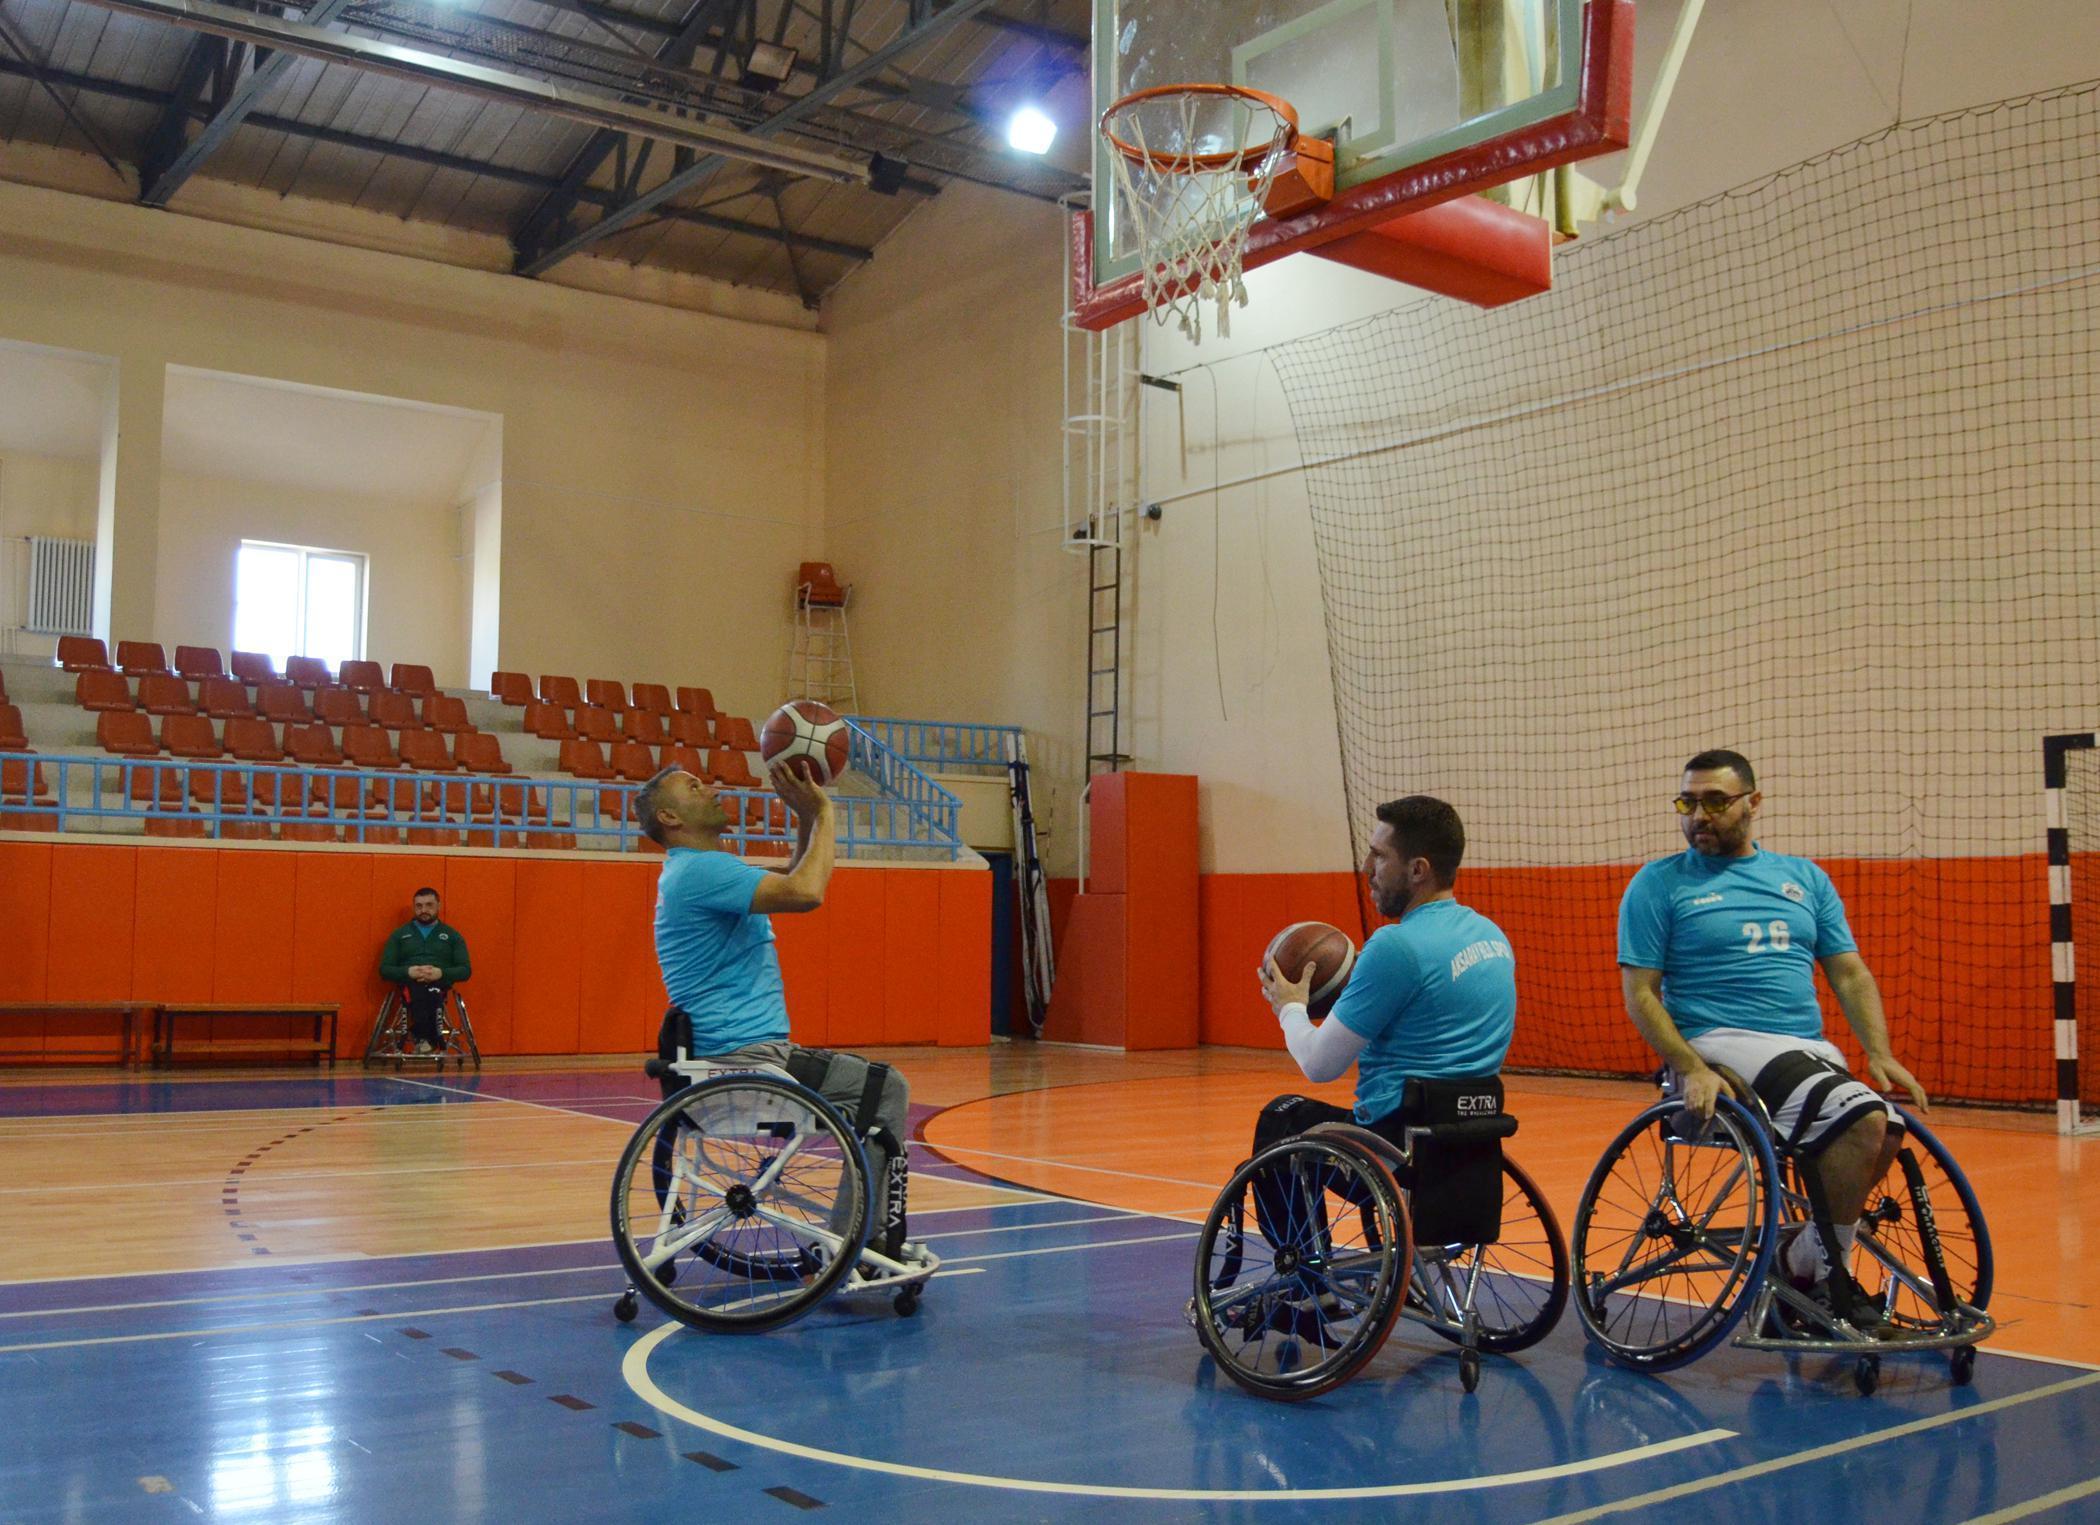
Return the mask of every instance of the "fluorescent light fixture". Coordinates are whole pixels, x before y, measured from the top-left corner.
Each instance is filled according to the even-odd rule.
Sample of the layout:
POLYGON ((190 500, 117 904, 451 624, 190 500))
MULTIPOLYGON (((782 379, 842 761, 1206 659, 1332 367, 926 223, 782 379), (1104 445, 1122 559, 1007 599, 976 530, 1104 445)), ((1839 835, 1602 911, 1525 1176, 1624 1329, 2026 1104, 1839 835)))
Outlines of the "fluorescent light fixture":
POLYGON ((797 49, 769 42, 759 41, 754 44, 744 65, 743 76, 746 81, 758 80, 776 86, 784 83, 791 75, 798 58, 797 49))
POLYGON ((1046 153, 1054 141, 1057 130, 1056 123, 1036 106, 1024 106, 1014 113, 1008 124, 1007 136, 1010 146, 1022 152, 1038 155, 1046 153))

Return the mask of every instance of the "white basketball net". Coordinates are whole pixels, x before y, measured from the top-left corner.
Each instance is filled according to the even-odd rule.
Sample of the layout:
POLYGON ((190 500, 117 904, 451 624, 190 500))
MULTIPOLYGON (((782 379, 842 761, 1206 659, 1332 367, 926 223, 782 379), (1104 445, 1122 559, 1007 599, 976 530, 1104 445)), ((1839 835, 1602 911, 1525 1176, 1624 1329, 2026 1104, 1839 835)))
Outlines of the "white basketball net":
POLYGON ((1114 133, 1135 152, 1111 151, 1118 208, 1137 248, 1145 305, 1163 326, 1171 315, 1191 342, 1201 342, 1203 306, 1215 303, 1217 335, 1228 337, 1230 308, 1247 304, 1242 265, 1246 236, 1260 212, 1269 184, 1296 128, 1263 101, 1235 96, 1192 92, 1130 104, 1114 111, 1114 133), (1220 168, 1194 167, 1192 157, 1230 152, 1232 161, 1220 168))

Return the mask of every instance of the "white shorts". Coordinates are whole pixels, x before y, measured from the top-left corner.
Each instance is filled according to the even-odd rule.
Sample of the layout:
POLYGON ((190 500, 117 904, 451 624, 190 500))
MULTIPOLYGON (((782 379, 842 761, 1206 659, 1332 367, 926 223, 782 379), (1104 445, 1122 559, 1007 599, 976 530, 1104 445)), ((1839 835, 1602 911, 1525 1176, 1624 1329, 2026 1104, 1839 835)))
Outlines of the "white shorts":
POLYGON ((1866 1084, 1850 1076, 1841 1052, 1828 1041, 1731 1028, 1716 1028, 1686 1038, 1687 1043, 1710 1065, 1724 1066, 1748 1082, 1772 1118, 1775 1147, 1812 1157, 1865 1115, 1884 1113, 1892 1127, 1901 1123, 1884 1099, 1866 1084))

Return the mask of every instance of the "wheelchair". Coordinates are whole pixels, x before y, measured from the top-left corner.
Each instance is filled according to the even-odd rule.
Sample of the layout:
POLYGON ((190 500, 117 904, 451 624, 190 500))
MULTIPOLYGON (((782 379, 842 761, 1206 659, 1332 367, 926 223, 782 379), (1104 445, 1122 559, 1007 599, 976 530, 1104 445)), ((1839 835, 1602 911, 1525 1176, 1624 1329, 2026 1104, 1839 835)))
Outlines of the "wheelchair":
POLYGON ((431 1054, 415 1054, 409 1023, 407 987, 397 987, 389 992, 374 1022, 362 1063, 367 1067, 390 1062, 398 1069, 413 1063, 428 1063, 441 1070, 447 1062, 457 1062, 463 1070, 470 1062, 477 1071, 481 1068, 481 1058, 472 1028, 466 1000, 457 987, 450 988, 437 1014, 438 1043, 431 1054))
POLYGON ((1852 1356, 1854 1383, 1863 1396, 1876 1391, 1884 1354, 1946 1351, 1956 1386, 1973 1378, 1976 1345, 1996 1327, 1988 1312, 1994 1269, 1989 1235, 1975 1195, 1950 1154, 1922 1122, 1891 1104, 1906 1133, 1887 1174, 1869 1190, 1850 1270, 1880 1321, 1877 1329, 1853 1309, 1836 1310, 1797 1290, 1777 1262, 1779 1247, 1791 1233, 1821 1233, 1832 1264, 1841 1263, 1819 1185, 1797 1152, 1780 1146, 1767 1109, 1740 1077, 1723 1070, 1724 1087, 1711 1122, 1700 1128, 1671 1093, 1635 1117, 1609 1145, 1579 1199, 1574 1231, 1576 1307, 1588 1338, 1616 1362, 1642 1371, 1663 1372, 1699 1359, 1730 1337, 1738 1348, 1852 1356))
POLYGON ((652 1058, 644 1068, 653 1079, 677 1075, 691 1082, 654 1108, 629 1140, 616 1168, 610 1203, 612 1238, 630 1283, 612 1309, 619 1322, 631 1322, 639 1310, 638 1291, 674 1320, 708 1332, 744 1333, 780 1328, 807 1314, 835 1292, 886 1292, 900 1317, 915 1314, 924 1285, 940 1268, 937 1256, 903 1262, 867 1244, 876 1211, 862 1139, 834 1104, 774 1066, 726 1068, 683 1057, 670 1063, 652 1058))
POLYGON ((1408 1083, 1397 1115, 1400 1141, 1349 1123, 1325 1123, 1262 1150, 1238 1168, 1207 1213, 1199 1236, 1189 1317, 1216 1364, 1248 1392, 1283 1401, 1300 1401, 1329 1392, 1354 1376, 1383 1346, 1400 1316, 1414 1319, 1459 1347, 1460 1379, 1468 1394, 1478 1388, 1482 1353, 1509 1354, 1534 1346, 1555 1327, 1569 1300, 1569 1255, 1557 1219, 1537 1184, 1502 1151, 1518 1122, 1503 1111, 1499 1078, 1408 1083))

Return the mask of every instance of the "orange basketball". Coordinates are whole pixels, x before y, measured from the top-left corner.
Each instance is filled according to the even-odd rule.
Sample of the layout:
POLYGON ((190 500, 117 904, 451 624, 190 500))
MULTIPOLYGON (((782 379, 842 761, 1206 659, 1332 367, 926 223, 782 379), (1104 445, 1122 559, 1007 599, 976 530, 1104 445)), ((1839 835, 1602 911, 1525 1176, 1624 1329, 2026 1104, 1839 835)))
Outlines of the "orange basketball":
POLYGON ((832 784, 848 767, 851 737, 845 722, 829 707, 812 700, 796 700, 782 706, 767 719, 759 734, 759 752, 769 770, 790 766, 820 786, 832 784))
POLYGON ((1320 922, 1300 922, 1284 928, 1270 943, 1264 958, 1274 961, 1287 979, 1295 983, 1308 962, 1314 965, 1308 1009, 1310 1016, 1325 1016, 1347 984, 1357 952, 1354 942, 1339 928, 1320 922))

